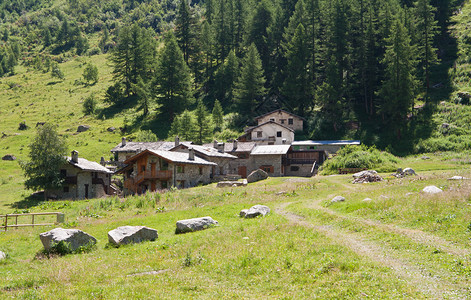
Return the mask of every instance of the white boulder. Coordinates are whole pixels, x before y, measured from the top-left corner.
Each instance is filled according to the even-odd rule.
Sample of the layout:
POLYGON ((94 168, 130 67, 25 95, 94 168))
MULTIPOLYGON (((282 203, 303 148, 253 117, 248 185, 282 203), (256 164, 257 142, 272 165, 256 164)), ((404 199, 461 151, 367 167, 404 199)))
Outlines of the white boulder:
POLYGON ((76 229, 70 229, 56 228, 54 229, 40 234, 40 239, 45 249, 45 250, 49 250, 56 244, 63 241, 69 244, 70 250, 75 251, 80 247, 85 246, 96 243, 96 239, 92 236, 80 230, 76 229))
POLYGON ((338 196, 334 197, 331 201, 331 203, 344 202, 346 199, 342 196, 338 196))
POLYGON ((428 186, 423 189, 423 192, 430 194, 437 194, 443 192, 441 189, 435 186, 428 186))
POLYGON ((7 257, 6 253, 5 253, 1 251, 0 252, 0 261, 5 260, 7 257))
POLYGON ((218 222, 212 219, 212 218, 208 216, 206 217, 196 218, 177 221, 176 226, 176 234, 181 233, 192 232, 206 229, 212 226, 217 225, 218 225, 218 222))
POLYGON ((242 217, 249 218, 254 218, 258 216, 263 216, 267 215, 270 211, 270 208, 266 206, 262 205, 254 205, 256 206, 252 206, 249 210, 245 209, 240 212, 240 216, 242 217))
POLYGON ((143 226, 122 226, 108 232, 108 241, 113 244, 118 245, 122 245, 132 243, 139 243, 145 241, 153 241, 158 238, 158 234, 157 230, 143 226))

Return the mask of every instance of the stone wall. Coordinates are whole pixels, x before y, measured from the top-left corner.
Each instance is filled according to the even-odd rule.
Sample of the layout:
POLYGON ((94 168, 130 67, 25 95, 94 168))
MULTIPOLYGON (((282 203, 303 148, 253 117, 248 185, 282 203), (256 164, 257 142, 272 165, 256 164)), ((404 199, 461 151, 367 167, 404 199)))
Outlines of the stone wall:
POLYGON ((273 172, 269 173, 268 172, 269 176, 284 176, 284 169, 282 165, 282 156, 280 155, 252 155, 250 164, 248 168, 248 175, 251 172, 264 166, 273 166, 273 172))
POLYGON ((293 176, 310 177, 312 176, 311 172, 312 166, 312 164, 291 164, 293 165, 286 166, 285 169, 285 176, 293 176), (293 167, 298 169, 297 171, 293 170, 293 167))

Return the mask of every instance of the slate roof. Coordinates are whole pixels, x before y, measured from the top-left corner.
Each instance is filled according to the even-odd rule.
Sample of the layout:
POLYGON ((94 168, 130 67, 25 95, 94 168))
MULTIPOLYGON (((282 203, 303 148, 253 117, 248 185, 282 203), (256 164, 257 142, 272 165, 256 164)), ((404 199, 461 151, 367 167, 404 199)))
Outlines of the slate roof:
POLYGON ((272 111, 256 117, 253 119, 257 120, 264 117, 272 114, 281 111, 288 114, 303 120, 305 120, 304 118, 297 115, 293 113, 286 111, 282 109, 279 109, 272 111))
POLYGON ((265 122, 256 126, 250 127, 244 130, 246 132, 250 132, 259 127, 261 127, 271 123, 271 124, 279 126, 288 130, 294 132, 294 130, 286 126, 281 124, 274 121, 269 121, 265 122))
POLYGON ((259 145, 252 150, 251 155, 283 155, 287 153, 291 146, 292 145, 259 145))
POLYGON ((110 174, 114 173, 112 171, 96 162, 89 161, 83 158, 78 157, 78 163, 73 162, 71 157, 66 157, 67 160, 69 164, 80 169, 85 171, 98 172, 110 174))
MULTIPOLYGON (((224 143, 224 152, 227 153, 234 153, 247 152, 251 152, 256 145, 256 142, 237 142, 237 147, 235 150, 233 147, 233 142, 226 142, 228 143, 224 143)), ((213 147, 213 146, 212 142, 211 144, 205 144, 202 146, 209 147, 213 147)))
POLYGON ((315 146, 313 145, 320 146, 322 145, 327 146, 334 146, 355 145, 360 145, 362 141, 358 140, 323 140, 315 141, 311 140, 307 140, 305 141, 296 141, 292 142, 291 146, 315 146))
POLYGON ((162 150, 152 150, 148 149, 126 160, 124 163, 128 164, 136 159, 136 157, 140 156, 146 153, 152 154, 163 158, 169 161, 174 163, 189 164, 204 165, 217 166, 217 164, 200 158, 195 155, 194 160, 189 160, 189 154, 187 153, 178 152, 162 150))
MULTIPOLYGON (((120 143, 110 151, 113 152, 136 152, 140 150, 141 151, 148 149, 159 150, 169 150, 176 146, 174 142, 166 141, 158 141, 156 142, 126 142, 126 145, 122 146, 122 143, 120 143)), ((180 144, 189 145, 193 144, 192 143, 192 142, 180 142, 180 144)))
POLYGON ((189 148, 193 148, 195 152, 198 152, 209 157, 229 158, 233 159, 237 158, 237 157, 230 154, 226 153, 219 152, 219 151, 211 146, 205 145, 183 145, 184 147, 189 148))

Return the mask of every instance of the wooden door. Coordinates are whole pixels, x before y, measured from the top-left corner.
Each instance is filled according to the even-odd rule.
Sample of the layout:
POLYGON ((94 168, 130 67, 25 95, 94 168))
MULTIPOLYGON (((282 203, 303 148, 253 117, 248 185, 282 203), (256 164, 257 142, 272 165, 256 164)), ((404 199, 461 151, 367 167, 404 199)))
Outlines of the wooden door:
POLYGON ((238 169, 238 176, 239 174, 242 178, 246 178, 247 176, 247 167, 245 166, 239 166, 238 169))

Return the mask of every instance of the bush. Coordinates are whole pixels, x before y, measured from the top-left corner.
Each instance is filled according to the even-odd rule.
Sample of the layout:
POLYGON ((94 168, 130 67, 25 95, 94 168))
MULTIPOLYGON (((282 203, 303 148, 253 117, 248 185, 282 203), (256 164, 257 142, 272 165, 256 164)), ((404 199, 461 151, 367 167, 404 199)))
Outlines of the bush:
POLYGON ((83 113, 86 115, 92 115, 95 113, 96 107, 96 100, 94 95, 92 93, 91 95, 87 97, 83 103, 83 113))
POLYGON ((359 146, 347 146, 338 151, 337 155, 333 158, 324 162, 321 173, 324 175, 337 174, 339 168, 361 168, 374 169, 379 172, 389 172, 397 170, 396 164, 399 163, 399 159, 388 152, 380 151, 374 147, 368 147, 364 145, 359 146))

